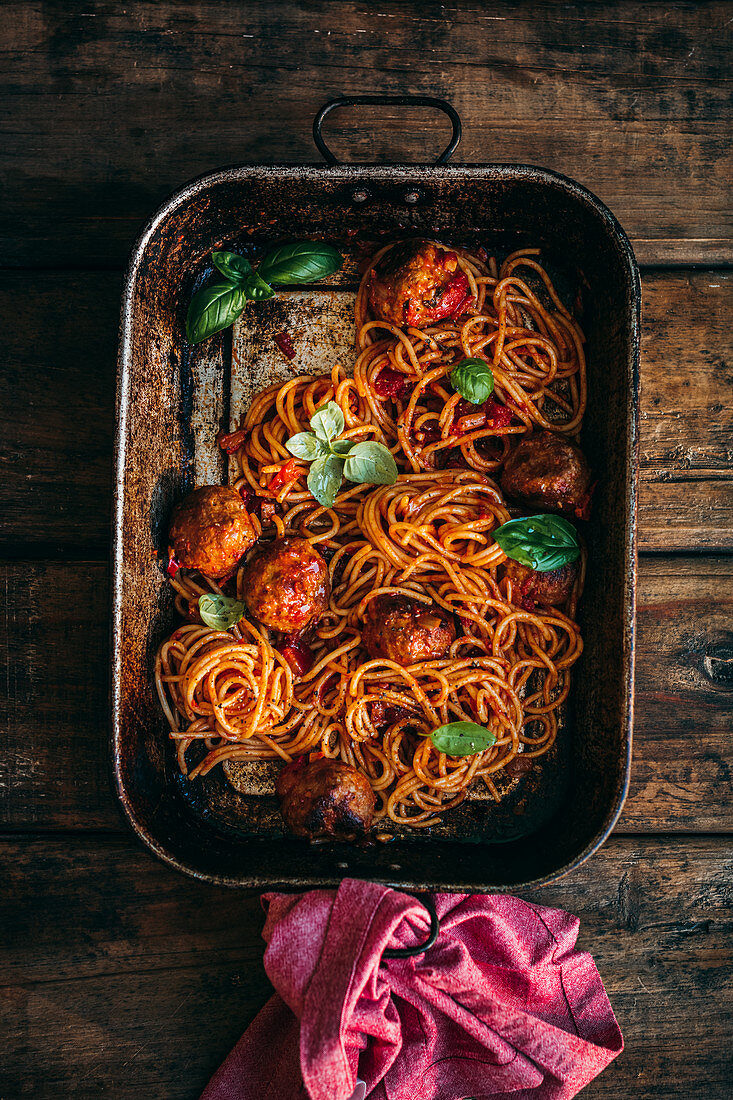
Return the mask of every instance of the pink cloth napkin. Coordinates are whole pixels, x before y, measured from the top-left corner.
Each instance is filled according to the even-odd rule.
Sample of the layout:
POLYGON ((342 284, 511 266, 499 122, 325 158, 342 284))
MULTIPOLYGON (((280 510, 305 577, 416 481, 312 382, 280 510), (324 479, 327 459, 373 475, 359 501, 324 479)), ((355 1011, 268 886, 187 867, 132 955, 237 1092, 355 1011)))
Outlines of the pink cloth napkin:
POLYGON ((425 942, 430 917, 414 897, 376 884, 345 879, 337 890, 319 890, 299 895, 266 894, 265 968, 278 994, 267 1003, 204 1091, 201 1100, 349 1100, 360 1077, 371 1100, 478 1100, 511 1094, 512 1100, 564 1100, 577 1094, 623 1049, 623 1039, 592 957, 574 950, 580 921, 572 915, 507 896, 434 895, 441 928, 436 944, 423 954, 407 959, 382 959, 383 949, 425 942))

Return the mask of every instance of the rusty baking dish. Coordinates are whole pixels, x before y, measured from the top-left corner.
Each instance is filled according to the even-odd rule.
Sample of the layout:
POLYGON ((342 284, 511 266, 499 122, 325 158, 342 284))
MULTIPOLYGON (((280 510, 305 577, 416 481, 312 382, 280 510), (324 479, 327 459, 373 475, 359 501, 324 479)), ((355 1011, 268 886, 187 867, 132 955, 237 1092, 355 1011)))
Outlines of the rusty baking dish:
MULTIPOLYGON (((553 880, 579 865, 602 844, 618 818, 628 785, 633 711, 636 480, 640 290, 638 270, 627 238, 609 210, 578 183, 543 169, 523 165, 346 167, 332 164, 327 167, 245 167, 228 169, 196 180, 175 194, 152 218, 133 252, 123 299, 119 362, 113 581, 112 756, 116 791, 134 832, 164 861, 200 879, 229 885, 305 887, 338 883, 346 875, 382 881, 399 888, 469 891, 510 890, 553 880), (501 805, 467 801, 436 831, 363 846, 307 843, 283 835, 274 795, 231 785, 218 769, 194 783, 179 777, 152 683, 153 654, 174 623, 171 594, 160 568, 171 507, 196 484, 226 480, 226 470, 213 442, 219 427, 235 419, 249 387, 263 385, 273 333, 285 328, 303 333, 305 351, 301 369, 322 370, 344 347, 347 308, 356 280, 357 243, 413 234, 484 246, 499 253, 538 243, 564 297, 582 305, 587 344, 589 401, 581 441, 599 480, 587 536, 591 564, 580 614, 586 652, 575 669, 569 714, 556 750, 511 787, 501 805), (190 349, 184 342, 182 319, 193 291, 210 272, 209 251, 222 246, 251 255, 278 240, 317 237, 334 242, 348 260, 331 284, 277 296, 269 310, 250 314, 249 325, 190 349)), ((443 161, 457 143, 460 123, 451 108, 436 104, 450 113, 455 133, 443 161)))

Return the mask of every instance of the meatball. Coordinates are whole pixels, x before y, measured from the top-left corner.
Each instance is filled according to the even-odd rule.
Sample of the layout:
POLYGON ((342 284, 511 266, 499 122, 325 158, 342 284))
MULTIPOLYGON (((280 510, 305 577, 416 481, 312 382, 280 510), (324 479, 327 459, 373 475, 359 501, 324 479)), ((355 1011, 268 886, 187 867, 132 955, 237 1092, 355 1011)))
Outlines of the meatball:
POLYGON ((554 570, 543 572, 536 571, 527 566, 510 559, 505 564, 505 574, 511 581, 515 602, 519 603, 527 610, 532 610, 537 603, 561 608, 567 601, 573 589, 578 573, 578 562, 568 563, 554 570))
POLYGON ((505 495, 526 505, 587 519, 591 473, 585 456, 578 447, 561 436, 549 431, 541 431, 524 437, 508 458, 501 474, 500 482, 505 495))
POLYGON ((362 642, 371 658, 386 658, 406 667, 420 661, 437 660, 444 656, 457 635, 453 617, 434 604, 427 605, 413 601, 402 595, 385 595, 374 598, 368 605, 362 632, 362 642))
POLYGON ((457 253, 444 251, 431 242, 416 240, 394 245, 379 261, 370 274, 368 297, 370 308, 374 316, 397 326, 423 326, 443 319, 455 313, 470 297, 468 278, 459 270, 457 253))
POLYGON ((243 599, 250 613, 264 625, 285 633, 297 633, 321 615, 328 607, 330 591, 327 563, 305 538, 287 537, 278 540, 262 549, 248 561, 243 574, 243 599))
POLYGON ((212 579, 222 578, 234 568, 244 554, 258 539, 259 528, 248 512, 239 493, 232 488, 219 486, 204 486, 190 493, 174 510, 170 530, 170 539, 176 559, 182 566, 199 571, 212 579))
POLYGON ((374 793, 366 777, 349 764, 329 759, 319 759, 311 763, 306 763, 306 757, 301 757, 282 770, 276 782, 276 792, 281 801, 281 813, 288 829, 294 834, 312 839, 327 836, 348 838, 367 832, 371 825, 376 801, 374 793))

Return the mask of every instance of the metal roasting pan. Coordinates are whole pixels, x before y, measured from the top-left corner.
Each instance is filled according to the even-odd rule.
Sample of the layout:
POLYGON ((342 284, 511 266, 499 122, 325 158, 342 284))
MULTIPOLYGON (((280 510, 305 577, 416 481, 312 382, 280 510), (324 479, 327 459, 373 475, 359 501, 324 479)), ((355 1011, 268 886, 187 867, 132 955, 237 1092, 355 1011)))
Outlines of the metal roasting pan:
POLYGON ((356 97, 326 105, 315 122, 314 137, 329 166, 232 167, 195 180, 172 196, 150 220, 133 251, 124 289, 119 350, 114 524, 111 753, 116 794, 135 833, 165 862, 201 880, 234 886, 303 888, 336 884, 347 875, 411 890, 508 891, 555 880, 581 864, 604 842, 618 818, 628 786, 632 739, 636 548, 635 541, 640 283, 633 251, 617 220, 599 200, 578 183, 542 168, 502 164, 445 167, 461 133, 458 115, 442 101, 396 96, 398 104, 435 106, 449 115, 454 136, 436 166, 340 166, 324 142, 320 122, 335 105, 395 102, 395 97, 356 97), (228 473, 213 440, 220 426, 236 422, 250 392, 291 371, 273 348, 272 335, 286 328, 298 349, 294 372, 328 369, 336 354, 348 355, 349 318, 359 259, 381 242, 412 234, 483 247, 500 254, 537 243, 563 297, 580 309, 587 342, 589 401, 580 441, 598 478, 592 518, 584 530, 589 552, 588 579, 579 615, 586 648, 574 670, 569 710, 555 749, 524 775, 510 780, 502 803, 468 800, 433 831, 362 844, 308 843, 286 836, 266 776, 224 775, 220 768, 194 783, 179 777, 151 676, 156 647, 175 625, 171 593, 158 563, 164 555, 171 507, 196 484, 225 481, 228 473), (183 319, 192 293, 211 274, 210 250, 224 246, 256 258, 277 240, 327 238, 346 254, 345 268, 323 286, 295 289, 247 309, 236 328, 192 349, 185 345, 183 319))

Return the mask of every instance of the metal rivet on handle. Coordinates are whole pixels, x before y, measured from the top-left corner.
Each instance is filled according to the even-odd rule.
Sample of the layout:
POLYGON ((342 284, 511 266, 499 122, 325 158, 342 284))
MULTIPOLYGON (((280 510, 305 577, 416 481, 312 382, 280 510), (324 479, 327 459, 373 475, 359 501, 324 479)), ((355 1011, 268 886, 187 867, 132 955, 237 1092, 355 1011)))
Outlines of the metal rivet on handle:
POLYGON ((413 205, 421 201, 423 197, 422 192, 417 189, 410 189, 405 192, 403 196, 403 201, 408 204, 413 205))
POLYGON ((369 200, 371 196, 370 192, 366 189, 360 188, 352 190, 351 198, 352 202, 359 204, 363 204, 369 200))

